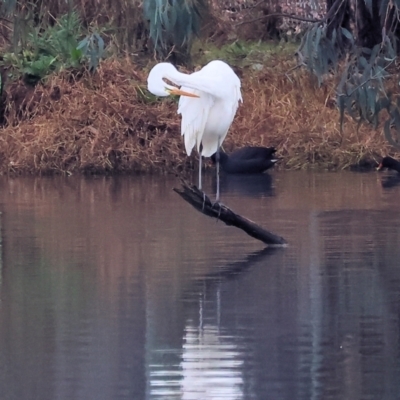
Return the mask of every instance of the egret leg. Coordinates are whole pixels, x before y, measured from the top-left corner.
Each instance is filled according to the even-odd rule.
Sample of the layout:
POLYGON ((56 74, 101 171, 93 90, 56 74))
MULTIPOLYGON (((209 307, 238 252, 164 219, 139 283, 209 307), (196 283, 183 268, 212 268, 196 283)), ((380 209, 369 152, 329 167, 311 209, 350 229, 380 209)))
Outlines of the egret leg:
POLYGON ((217 182, 216 193, 216 202, 219 202, 220 194, 220 183, 219 179, 220 177, 219 172, 220 162, 219 158, 220 146, 220 140, 219 136, 217 140, 217 144, 216 165, 216 178, 217 182))
POLYGON ((199 154, 199 183, 198 187, 199 185, 199 190, 202 190, 202 156, 200 152, 199 154))

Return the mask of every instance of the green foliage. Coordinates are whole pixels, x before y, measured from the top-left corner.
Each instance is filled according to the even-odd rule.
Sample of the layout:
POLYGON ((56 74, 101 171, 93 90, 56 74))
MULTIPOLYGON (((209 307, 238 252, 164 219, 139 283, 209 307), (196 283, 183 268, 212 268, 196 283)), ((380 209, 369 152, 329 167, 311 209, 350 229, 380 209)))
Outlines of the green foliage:
MULTIPOLYGON (((340 70, 341 76, 337 89, 337 104, 340 114, 340 126, 342 130, 345 113, 359 123, 367 122, 378 128, 381 111, 386 110, 390 118, 384 123, 384 134, 391 145, 400 148, 400 96, 393 95, 388 89, 388 78, 395 76, 398 82, 400 78, 395 66, 398 54, 397 45, 398 38, 394 32, 382 31, 382 41, 371 48, 360 47, 350 31, 342 27, 328 30, 329 26, 327 23, 317 23, 310 28, 304 37, 297 53, 302 64, 316 76, 320 85, 328 74, 333 74, 340 70), (346 56, 344 62, 342 56, 346 56), (345 47, 341 44, 345 43, 345 47)), ((389 2, 385 0, 380 5, 381 23, 386 24, 389 13, 389 2)), ((396 0, 391 7, 395 8, 393 15, 400 15, 400 0, 396 0)), ((365 4, 372 16, 372 0, 366 0, 365 4)))
POLYGON ((24 74, 31 77, 35 80, 35 78, 41 79, 45 77, 53 68, 58 58, 50 56, 44 55, 37 59, 29 62, 23 69, 24 74))
POLYGON ((79 42, 79 39, 83 36, 81 20, 76 12, 69 12, 58 19, 52 24, 35 24, 29 12, 26 16, 16 17, 14 27, 14 37, 13 50, 4 54, 0 63, 5 66, 12 67, 11 77, 17 77, 22 75, 27 83, 34 84, 52 72, 62 69, 80 68, 84 62, 88 62, 89 70, 95 71, 104 52, 104 42, 98 33, 92 33, 79 42))
POLYGON ((89 62, 89 70, 94 71, 98 67, 100 60, 103 56, 104 52, 104 41, 98 33, 94 33, 89 35, 80 42, 76 48, 74 48, 74 54, 77 58, 83 56, 87 58, 89 62))
POLYGON ((3 29, 1 33, 12 40, 11 36, 19 36, 16 41, 17 42, 25 36, 19 33, 25 23, 18 23, 23 19, 30 19, 34 18, 36 25, 41 25, 45 29, 48 24, 58 19, 63 15, 67 14, 75 10, 78 14, 80 18, 82 27, 101 27, 101 35, 107 42, 112 44, 113 49, 117 52, 121 51, 140 52, 146 49, 149 37, 147 24, 143 17, 142 0, 86 0, 82 1, 74 0, 2 0, 0 3, 0 17, 6 18, 14 24, 14 20, 19 26, 13 33, 8 31, 9 27, 3 29))
POLYGON ((10 15, 15 11, 17 3, 17 0, 3 0, 1 3, 1 14, 5 16, 9 16, 10 15))
POLYGON ((219 59, 228 63, 229 65, 256 70, 264 65, 268 60, 284 55, 291 57, 295 51, 297 46, 291 43, 282 44, 275 42, 255 41, 257 42, 235 40, 237 41, 219 46, 211 42, 207 42, 195 40, 193 44, 192 53, 194 62, 200 65, 204 65, 212 60, 219 59))
POLYGON ((377 127, 379 122, 379 112, 384 109, 390 110, 390 100, 385 89, 384 79, 390 75, 388 70, 396 57, 396 53, 389 39, 387 39, 388 46, 375 45, 373 49, 362 48, 352 55, 347 64, 338 87, 338 104, 341 116, 340 120, 342 125, 345 112, 360 122, 367 121, 377 127))
POLYGON ((77 37, 81 36, 81 25, 78 13, 72 12, 60 17, 53 26, 48 26, 43 29, 41 26, 34 27, 29 35, 29 41, 31 45, 38 54, 47 54, 57 58, 65 64, 71 64, 71 66, 77 66, 76 61, 76 57, 73 55, 77 47, 77 37))
POLYGON ((157 52, 161 57, 165 58, 174 53, 180 53, 183 59, 188 59, 190 54, 191 45, 194 37, 199 34, 201 25, 201 18, 205 15, 207 8, 207 0, 144 0, 143 4, 144 16, 149 21, 150 29, 150 36, 157 52))
MULTIPOLYGON (((300 46, 297 52, 302 62, 311 72, 315 74, 318 80, 319 84, 321 84, 325 75, 330 71, 335 69, 337 65, 339 56, 337 52, 336 43, 337 36, 338 34, 336 30, 333 30, 332 36, 328 38, 327 31, 327 25, 314 24, 312 28, 308 30, 302 39, 300 46)), ((341 34, 346 34, 344 29, 338 33, 341 34)))
POLYGON ((337 90, 338 96, 338 105, 340 113, 340 122, 342 127, 345 112, 360 123, 365 121, 374 125, 374 127, 378 127, 380 114, 382 110, 386 110, 389 116, 384 126, 384 132, 385 136, 391 145, 400 148, 400 115, 399 111, 400 101, 400 96, 394 96, 387 89, 386 79, 394 76, 390 73, 394 71, 394 64, 397 58, 396 39, 386 36, 383 42, 376 45, 371 49, 366 48, 356 49, 349 58, 347 63, 337 90))

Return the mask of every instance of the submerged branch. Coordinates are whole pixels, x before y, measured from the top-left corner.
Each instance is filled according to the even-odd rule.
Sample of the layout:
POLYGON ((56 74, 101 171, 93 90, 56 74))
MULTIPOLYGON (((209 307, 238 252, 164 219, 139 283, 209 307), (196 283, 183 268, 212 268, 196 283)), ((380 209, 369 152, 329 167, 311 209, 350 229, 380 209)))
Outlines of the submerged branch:
POLYGON ((258 225, 254 222, 234 212, 226 206, 220 203, 212 203, 208 196, 203 192, 199 190, 196 186, 190 186, 182 180, 182 189, 174 188, 173 190, 181 196, 186 201, 199 211, 208 216, 216 218, 227 225, 234 226, 242 230, 252 237, 259 240, 268 245, 286 245, 287 243, 285 239, 266 230, 258 225))

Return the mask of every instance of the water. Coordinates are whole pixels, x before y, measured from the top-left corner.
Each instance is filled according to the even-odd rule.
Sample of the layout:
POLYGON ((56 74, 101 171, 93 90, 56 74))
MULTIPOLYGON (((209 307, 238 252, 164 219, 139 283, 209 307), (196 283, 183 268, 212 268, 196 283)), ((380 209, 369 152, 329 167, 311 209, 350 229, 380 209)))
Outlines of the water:
MULTIPOLYGON (((283 249, 268 249, 239 230, 201 215, 170 189, 180 183, 175 177, 59 178, 0 178, 1 243, 0 280, 0 398, 4 400, 105 399, 275 399, 400 399, 400 179, 377 173, 334 173, 272 172, 270 176, 222 179, 222 201, 233 209, 288 240, 289 246, 283 249)), ((205 191, 212 194, 213 180, 206 176, 205 191)))

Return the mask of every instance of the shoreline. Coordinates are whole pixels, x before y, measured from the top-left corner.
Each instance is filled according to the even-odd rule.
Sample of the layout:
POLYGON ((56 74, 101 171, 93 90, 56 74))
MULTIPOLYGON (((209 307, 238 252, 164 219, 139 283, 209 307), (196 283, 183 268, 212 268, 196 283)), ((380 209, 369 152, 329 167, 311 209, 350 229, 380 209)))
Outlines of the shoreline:
MULTIPOLYGON (((18 175, 143 173, 148 172, 179 173, 197 170, 198 156, 195 151, 189 158, 185 153, 180 130, 180 116, 176 114, 177 106, 175 99, 157 99, 146 91, 147 69, 139 68, 130 60, 113 58, 104 61, 94 75, 85 72, 79 76, 66 72, 51 76, 34 88, 25 86, 22 82, 12 82, 5 87, 7 98, 6 116, 7 124, 2 130, 0 145, 0 173, 18 175)), ((366 125, 359 126, 345 115, 342 134, 339 128, 339 112, 335 104, 334 95, 335 81, 327 82, 319 88, 314 78, 304 70, 294 71, 289 77, 287 73, 294 65, 293 57, 286 56, 278 60, 272 59, 264 65, 262 71, 255 71, 248 67, 233 67, 242 80, 243 102, 223 144, 224 150, 228 153, 241 146, 275 146, 280 161, 275 169, 289 169, 338 170, 365 167, 373 168, 385 154, 400 158, 384 138, 381 125, 376 130, 366 125)))

